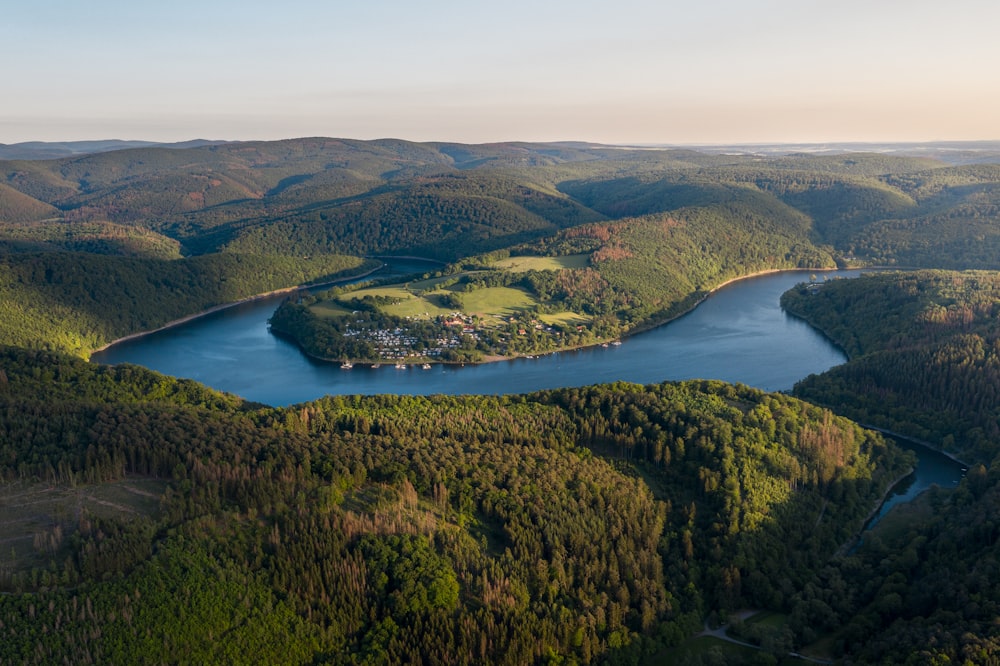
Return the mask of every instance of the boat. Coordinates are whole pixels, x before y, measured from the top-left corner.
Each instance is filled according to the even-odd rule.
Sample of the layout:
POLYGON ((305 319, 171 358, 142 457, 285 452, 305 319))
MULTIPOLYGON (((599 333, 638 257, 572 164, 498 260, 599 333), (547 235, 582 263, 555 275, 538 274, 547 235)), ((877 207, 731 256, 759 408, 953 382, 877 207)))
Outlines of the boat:
POLYGON ((398 363, 394 366, 397 370, 406 369, 406 365, 402 363, 398 363))
POLYGON ((422 369, 427 370, 431 369, 432 366, 428 363, 424 363, 422 366, 422 369))
POLYGON ((622 344, 622 342, 617 340, 610 343, 614 346, 621 346, 622 344))
POLYGON ((374 363, 376 364, 372 364, 371 369, 378 369, 382 366, 381 365, 380 363, 374 363))
POLYGON ((353 368, 353 363, 350 362, 345 360, 341 365, 340 368, 345 370, 349 370, 353 368))

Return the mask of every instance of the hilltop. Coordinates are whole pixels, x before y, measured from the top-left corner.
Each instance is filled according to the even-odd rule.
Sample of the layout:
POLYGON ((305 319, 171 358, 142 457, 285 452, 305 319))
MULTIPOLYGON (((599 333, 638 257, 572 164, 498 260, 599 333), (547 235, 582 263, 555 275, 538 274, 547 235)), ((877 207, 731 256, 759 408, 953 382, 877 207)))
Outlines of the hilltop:
MULTIPOLYGON (((7 292, 10 327, 19 328, 25 316, 47 321, 48 330, 70 330, 72 341, 50 339, 47 344, 81 353, 119 337, 167 323, 166 312, 147 312, 126 325, 92 320, 99 302, 126 297, 133 313, 177 297, 177 279, 161 280, 165 268, 199 274, 185 283, 225 282, 234 299, 251 295, 234 267, 252 265, 263 291, 289 286, 289 267, 295 266, 296 283, 336 278, 325 257, 358 257, 415 255, 452 263, 497 252, 519 255, 587 255, 589 264, 564 273, 569 298, 585 283, 605 291, 615 311, 581 313, 579 306, 563 308, 592 319, 608 314, 620 322, 597 338, 664 320, 722 281, 759 270, 865 264, 1000 269, 1000 231, 991 223, 1000 207, 1000 164, 952 164, 932 157, 872 152, 755 153, 619 147, 579 143, 509 143, 474 145, 449 143, 309 138, 282 141, 209 143, 190 146, 143 146, 50 159, 0 161, 0 272, 31 288, 7 292), (73 293, 67 293, 63 278, 81 261, 93 267, 74 278, 73 293)), ((195 298, 189 289, 185 308, 219 305, 218 295, 195 298)), ((12 329, 8 339, 23 338, 12 329)))

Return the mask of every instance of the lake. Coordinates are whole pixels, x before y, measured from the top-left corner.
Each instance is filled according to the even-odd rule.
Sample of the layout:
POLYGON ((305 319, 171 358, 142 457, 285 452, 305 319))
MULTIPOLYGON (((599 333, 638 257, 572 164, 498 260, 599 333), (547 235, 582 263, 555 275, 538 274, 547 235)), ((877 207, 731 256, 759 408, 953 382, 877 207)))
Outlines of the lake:
MULTIPOLYGON (((768 274, 736 281, 713 293, 691 312, 665 325, 625 339, 620 346, 597 347, 496 363, 460 366, 435 365, 428 371, 413 366, 398 371, 391 363, 376 369, 358 363, 352 370, 341 370, 339 363, 318 362, 307 357, 295 345, 270 333, 266 322, 284 296, 240 304, 152 334, 117 344, 93 356, 96 363, 134 363, 169 375, 193 379, 212 387, 269 405, 282 406, 312 400, 326 394, 500 394, 619 381, 642 383, 701 378, 746 384, 769 391, 785 391, 806 376, 845 362, 847 357, 822 334, 779 308, 780 294, 814 274, 821 280, 856 277, 860 270, 815 273, 795 271, 768 274)), ((962 465, 922 447, 917 472, 907 480, 903 494, 891 494, 883 512, 934 484, 954 486, 962 475, 962 465)), ((384 274, 403 274, 433 269, 426 263, 396 261, 384 274)))
MULTIPOLYGON (((92 357, 100 363, 133 363, 174 376, 190 378, 217 389, 270 405, 282 406, 311 400, 326 394, 419 394, 522 393, 543 389, 619 381, 646 383, 695 378, 708 378, 742 383, 771 391, 786 390, 809 373, 818 373, 847 360, 842 352, 807 324, 784 313, 778 305, 781 293, 811 276, 809 272, 780 272, 737 281, 715 292, 693 311, 661 327, 624 339, 622 346, 596 347, 495 363, 460 366, 434 365, 429 371, 414 367, 398 371, 391 363, 374 370, 368 364, 358 364, 351 370, 341 370, 339 363, 318 362, 305 356, 294 344, 271 334, 266 323, 283 297, 241 304, 147 336, 116 344, 92 357)), ((858 270, 815 274, 827 279, 855 276, 858 270)), ((393 265, 396 272, 417 270, 415 264, 393 265)))

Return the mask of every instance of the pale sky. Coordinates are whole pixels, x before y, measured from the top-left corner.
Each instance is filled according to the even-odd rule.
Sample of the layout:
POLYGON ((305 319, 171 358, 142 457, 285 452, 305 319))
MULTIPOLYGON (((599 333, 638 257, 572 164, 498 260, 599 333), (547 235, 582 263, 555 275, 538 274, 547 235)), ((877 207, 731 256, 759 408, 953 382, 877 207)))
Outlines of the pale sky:
POLYGON ((0 143, 108 139, 178 141, 196 138, 242 140, 319 136, 468 142, 581 140, 608 143, 724 144, 730 143, 1000 139, 1000 3, 995 0, 660 0, 500 0, 264 0, 2 0, 0 28, 0 143))

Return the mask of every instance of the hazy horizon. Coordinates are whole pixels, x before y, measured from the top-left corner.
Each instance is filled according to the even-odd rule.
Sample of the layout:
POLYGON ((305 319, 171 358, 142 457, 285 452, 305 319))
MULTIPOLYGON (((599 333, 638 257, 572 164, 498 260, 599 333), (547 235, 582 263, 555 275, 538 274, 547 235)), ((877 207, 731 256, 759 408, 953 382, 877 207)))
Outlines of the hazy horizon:
POLYGON ((868 141, 772 142, 694 143, 654 143, 648 142, 606 143, 577 139, 528 141, 517 139, 477 142, 462 142, 446 140, 412 140, 396 136, 375 137, 368 139, 346 136, 333 136, 311 135, 307 136, 291 136, 272 139, 219 138, 193 137, 177 140, 159 141, 134 137, 129 138, 107 137, 88 139, 75 139, 27 140, 8 143, 0 142, 0 146, 12 146, 38 144, 64 145, 109 143, 114 142, 126 144, 180 145, 190 143, 208 143, 213 144, 264 141, 292 141, 314 139, 370 141, 405 141, 415 143, 457 143, 469 145, 488 145, 508 143, 553 144, 588 144, 613 148, 662 149, 680 148, 716 150, 745 148, 774 149, 786 148, 817 149, 827 148, 834 150, 850 147, 913 147, 932 146, 944 149, 953 146, 957 149, 970 150, 977 144, 983 144, 991 150, 1000 149, 1000 139, 987 138, 975 139, 923 141, 868 141))
POLYGON ((166 5, 103 0, 82 4, 66 0, 44 0, 7 7, 0 31, 0 52, 10 64, 3 76, 5 99, 0 115, 0 143, 115 139, 174 142, 201 137, 213 140, 274 140, 313 136, 474 143, 510 141, 582 141, 608 144, 717 145, 926 142, 1000 139, 995 119, 1000 116, 1000 43, 992 34, 1000 19, 1000 4, 978 0, 863 3, 857 0, 822 6, 790 0, 720 1, 685 7, 639 0, 534 3, 518 0, 491 7, 446 0, 415 4, 395 0, 346 6, 305 0, 284 3, 180 0, 166 5))

